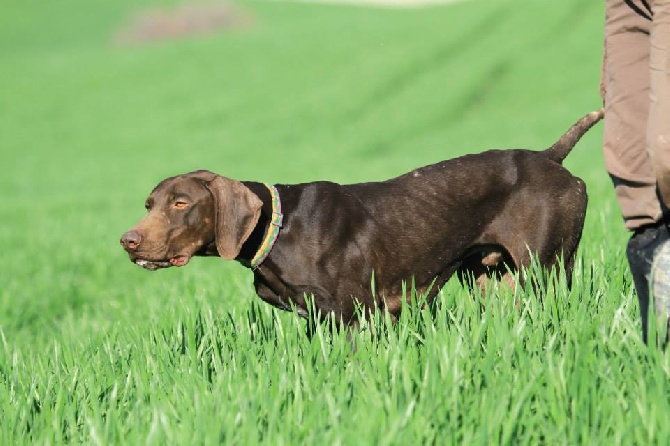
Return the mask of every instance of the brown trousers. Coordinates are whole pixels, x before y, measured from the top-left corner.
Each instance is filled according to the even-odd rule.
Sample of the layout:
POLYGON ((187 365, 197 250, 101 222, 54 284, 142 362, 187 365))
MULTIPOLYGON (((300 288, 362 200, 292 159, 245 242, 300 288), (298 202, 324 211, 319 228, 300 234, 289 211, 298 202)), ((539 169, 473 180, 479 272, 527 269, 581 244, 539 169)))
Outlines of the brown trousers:
MULTIPOLYGON (((651 21, 643 17, 626 4, 625 0, 605 0, 606 8, 605 31, 605 52, 601 88, 605 105, 604 141, 603 146, 606 167, 612 179, 627 229, 633 230, 647 224, 658 222, 662 216, 659 194, 665 205, 670 204, 670 0, 647 0, 653 14, 651 21)), ((640 0, 631 0, 643 12, 648 11, 640 0)))

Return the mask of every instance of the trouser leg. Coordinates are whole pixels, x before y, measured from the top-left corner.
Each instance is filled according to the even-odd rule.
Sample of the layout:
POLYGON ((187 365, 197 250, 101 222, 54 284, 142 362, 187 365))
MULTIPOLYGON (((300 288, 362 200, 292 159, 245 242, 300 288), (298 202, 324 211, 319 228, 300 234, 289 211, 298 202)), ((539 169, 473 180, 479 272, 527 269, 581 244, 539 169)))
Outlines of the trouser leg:
POLYGON ((657 0, 652 3, 653 13, 653 21, 651 25, 649 70, 650 76, 650 107, 647 131, 647 146, 654 170, 661 198, 667 207, 670 202, 670 0, 657 0))
MULTIPOLYGON (((621 0, 606 0, 605 47, 605 57, 602 82, 605 92, 605 114, 604 151, 606 166, 614 185, 617 198, 621 208, 626 227, 635 232, 628 243, 626 252, 638 298, 641 317, 643 339, 647 340, 648 319, 650 292, 649 282, 654 253, 668 238, 668 231, 661 221, 662 213, 657 193, 657 184, 654 166, 650 154, 647 150, 650 101, 650 37, 652 23, 638 15, 621 0)), ((655 156, 662 152, 656 151, 655 156)))
MULTIPOLYGON (((649 155, 655 170, 661 206, 665 215, 663 220, 668 223, 668 204, 670 204, 670 0, 657 0, 652 3, 653 15, 650 38, 650 108, 647 138, 647 144, 649 155)), ((650 285, 653 297, 655 315, 658 322, 657 327, 664 335, 660 338, 665 344, 668 340, 668 333, 670 309, 670 242, 662 244, 654 254, 650 277, 650 285)))
POLYGON ((605 114, 603 147, 606 167, 614 184, 616 195, 621 208, 626 227, 631 230, 660 221, 661 211, 656 192, 656 179, 652 162, 646 149, 650 80, 649 74, 650 22, 637 14, 625 4, 624 0, 606 0, 605 42, 605 62, 603 68, 603 81, 605 88, 605 114))

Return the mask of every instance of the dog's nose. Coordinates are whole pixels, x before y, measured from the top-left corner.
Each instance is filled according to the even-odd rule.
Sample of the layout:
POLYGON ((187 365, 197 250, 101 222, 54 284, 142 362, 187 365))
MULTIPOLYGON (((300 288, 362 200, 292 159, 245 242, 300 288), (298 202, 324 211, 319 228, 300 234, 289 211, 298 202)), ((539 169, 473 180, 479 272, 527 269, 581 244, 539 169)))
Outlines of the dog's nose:
POLYGON ((120 242, 126 251, 133 251, 137 249, 141 241, 141 237, 140 233, 134 230, 131 230, 122 235, 120 242))

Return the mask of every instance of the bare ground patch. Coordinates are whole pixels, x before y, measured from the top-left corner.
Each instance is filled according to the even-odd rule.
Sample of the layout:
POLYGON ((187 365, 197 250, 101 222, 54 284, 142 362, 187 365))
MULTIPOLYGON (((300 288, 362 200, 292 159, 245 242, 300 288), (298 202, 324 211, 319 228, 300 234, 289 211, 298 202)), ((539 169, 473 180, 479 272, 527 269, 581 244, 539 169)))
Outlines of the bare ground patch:
POLYGON ((127 24, 114 34, 114 42, 121 44, 128 44, 176 39, 209 34, 229 29, 245 28, 253 24, 252 16, 247 12, 228 3, 190 3, 167 8, 151 8, 139 12, 130 17, 127 24))

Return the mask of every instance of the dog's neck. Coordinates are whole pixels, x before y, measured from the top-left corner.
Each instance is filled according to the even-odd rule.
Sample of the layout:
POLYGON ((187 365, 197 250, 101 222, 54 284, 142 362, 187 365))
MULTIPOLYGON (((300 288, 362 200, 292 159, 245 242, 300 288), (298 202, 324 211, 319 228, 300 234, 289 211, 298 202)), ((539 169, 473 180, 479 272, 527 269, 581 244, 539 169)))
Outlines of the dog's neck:
POLYGON ((273 198, 267 186, 261 183, 243 181, 243 184, 251 190, 262 202, 261 213, 256 226, 249 237, 243 245, 238 256, 235 260, 239 261, 245 265, 249 265, 252 260, 262 248, 262 246, 267 234, 273 218, 273 198))

